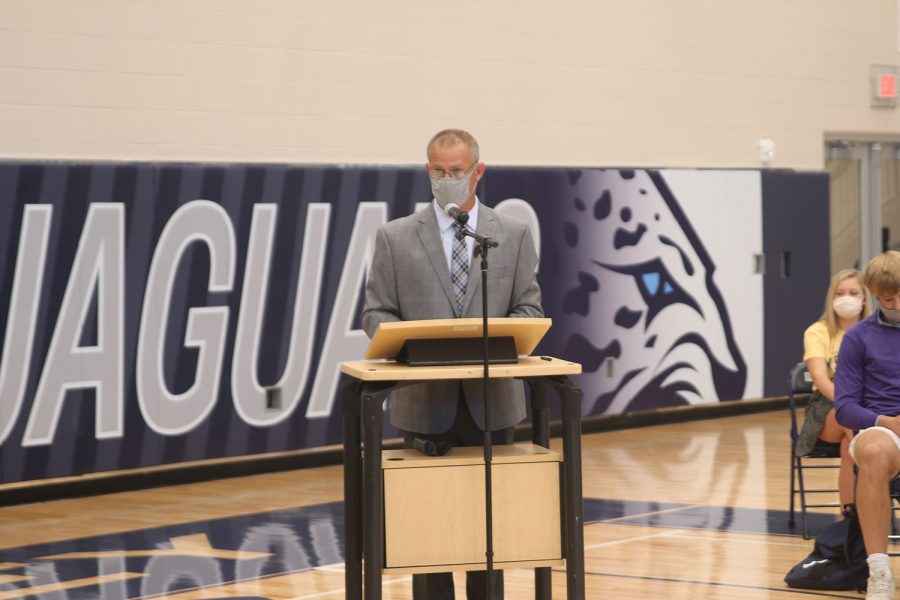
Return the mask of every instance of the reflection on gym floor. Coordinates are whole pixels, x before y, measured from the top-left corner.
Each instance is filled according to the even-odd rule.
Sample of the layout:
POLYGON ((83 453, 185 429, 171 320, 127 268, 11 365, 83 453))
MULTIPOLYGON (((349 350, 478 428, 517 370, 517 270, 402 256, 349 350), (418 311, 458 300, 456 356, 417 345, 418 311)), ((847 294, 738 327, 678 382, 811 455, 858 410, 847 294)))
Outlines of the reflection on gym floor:
MULTIPOLYGON (((0 599, 31 596, 59 599, 178 598, 343 598, 343 516, 340 467, 328 467, 100 496, 0 508, 0 599)), ((587 435, 584 439, 586 586, 588 598, 609 594, 624 598, 788 598, 804 592, 786 589, 782 576, 813 547, 788 527, 789 444, 786 412, 761 414, 587 435)), ((533 597, 531 571, 507 570, 507 599, 533 597)), ((384 577, 384 598, 411 598, 408 575, 384 577)), ((554 569, 554 597, 565 597, 564 569, 554 569)), ((810 519, 813 532, 834 519, 834 514, 818 513, 810 519)), ((859 598, 857 594, 833 592, 828 597, 859 598)))

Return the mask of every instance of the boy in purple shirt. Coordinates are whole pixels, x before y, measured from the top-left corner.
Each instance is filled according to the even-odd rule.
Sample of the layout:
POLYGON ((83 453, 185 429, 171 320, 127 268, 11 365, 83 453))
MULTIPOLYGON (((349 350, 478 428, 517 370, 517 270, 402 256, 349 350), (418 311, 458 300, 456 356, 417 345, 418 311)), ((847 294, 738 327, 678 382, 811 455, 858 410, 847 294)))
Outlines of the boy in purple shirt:
POLYGON ((888 563, 887 542, 890 525, 890 511, 889 482, 900 475, 900 384, 900 252, 889 251, 873 259, 865 269, 864 284, 879 303, 879 310, 850 328, 844 336, 835 373, 835 394, 836 418, 842 426, 859 431, 850 444, 849 451, 858 467, 856 503, 868 557, 869 572, 867 600, 893 600, 895 584, 888 563))

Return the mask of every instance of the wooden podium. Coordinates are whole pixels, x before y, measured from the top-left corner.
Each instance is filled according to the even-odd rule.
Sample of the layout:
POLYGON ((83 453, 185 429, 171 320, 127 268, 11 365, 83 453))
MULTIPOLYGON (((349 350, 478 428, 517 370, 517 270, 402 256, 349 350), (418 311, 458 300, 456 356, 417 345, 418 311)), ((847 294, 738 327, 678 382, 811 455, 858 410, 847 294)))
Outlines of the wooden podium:
MULTIPOLYGON (((483 365, 409 366, 385 359, 344 362, 340 370, 352 378, 343 383, 346 599, 381 600, 381 573, 415 573, 484 569, 484 510, 481 447, 457 448, 444 457, 428 457, 414 450, 381 450, 384 401, 392 389, 419 382, 444 379, 475 379, 483 377, 483 365), (421 504, 452 501, 457 525, 466 525, 462 529, 429 519, 429 510, 421 504), (441 538, 435 548, 409 547, 413 539, 422 539, 423 528, 434 533, 457 530, 459 535, 441 538), (450 499, 432 498, 410 502, 410 491, 424 487, 456 495, 450 499)), ((495 447, 492 462, 498 486, 493 498, 495 521, 495 568, 535 567, 536 599, 551 599, 551 567, 565 564, 568 600, 584 599, 584 560, 580 441, 581 391, 567 376, 582 372, 579 364, 550 357, 520 356, 515 364, 490 365, 489 378, 515 377, 525 380, 532 389, 532 443, 495 447), (561 403, 563 431, 563 460, 549 448, 549 388, 554 388, 561 403), (536 492, 523 497, 520 490, 531 485, 536 492), (514 491, 504 497, 504 488, 514 491)), ((398 340, 414 330, 424 337, 445 338, 446 327, 468 328, 469 335, 481 336, 481 319, 456 319, 448 321, 390 323, 385 337, 374 335, 367 358, 377 353, 387 357, 400 351, 398 340), (425 334, 416 324, 425 324, 425 334)), ((490 319, 488 332, 503 331, 515 338, 517 350, 531 351, 549 327, 549 319, 490 319)))
MULTIPOLYGON (((385 574, 405 574, 454 571, 485 570, 485 482, 483 448, 476 446, 455 448, 445 456, 427 456, 413 449, 383 451, 382 463, 384 492, 385 574)), ((493 564, 495 569, 557 567, 564 565, 561 537, 560 486, 560 454, 532 443, 493 446, 492 466, 493 564)))

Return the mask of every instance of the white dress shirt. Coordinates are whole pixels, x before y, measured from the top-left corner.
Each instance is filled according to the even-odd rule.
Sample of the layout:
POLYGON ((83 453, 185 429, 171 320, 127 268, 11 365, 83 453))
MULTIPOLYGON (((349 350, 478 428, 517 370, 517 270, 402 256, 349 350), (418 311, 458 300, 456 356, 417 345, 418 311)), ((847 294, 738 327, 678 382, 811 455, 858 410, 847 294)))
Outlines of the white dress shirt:
MULTIPOLYGON (((442 210, 434 199, 433 204, 441 237, 444 252, 448 267, 448 271, 452 273, 452 253, 456 232, 454 225, 455 221, 442 210)), ((469 217, 466 228, 477 232, 478 212, 479 202, 476 196, 475 204, 468 213, 469 217)), ((474 239, 467 235, 465 239, 467 250, 467 255, 470 265, 470 273, 471 271, 471 261, 474 249, 474 239)))

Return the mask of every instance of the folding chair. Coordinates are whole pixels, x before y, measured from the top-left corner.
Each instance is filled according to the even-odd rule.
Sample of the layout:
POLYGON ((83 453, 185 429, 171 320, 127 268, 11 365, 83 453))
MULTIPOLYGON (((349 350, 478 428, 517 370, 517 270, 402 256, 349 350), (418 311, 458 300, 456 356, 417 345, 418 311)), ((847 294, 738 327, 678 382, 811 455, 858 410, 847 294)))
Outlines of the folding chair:
POLYGON ((891 533, 888 537, 889 547, 887 554, 890 556, 900 556, 900 551, 895 550, 891 550, 890 546, 894 546, 900 543, 900 532, 898 532, 897 517, 897 512, 900 511, 900 479, 895 479, 889 483, 889 492, 891 500, 891 533))
POLYGON ((796 448, 799 432, 796 406, 797 394, 812 394, 813 384, 805 363, 801 361, 789 371, 789 404, 791 423, 790 431, 791 441, 790 511, 788 524, 791 529, 795 526, 795 496, 799 496, 802 535, 805 540, 810 538, 807 523, 807 508, 836 508, 840 506, 839 501, 812 503, 807 502, 806 494, 837 494, 838 488, 829 488, 807 489, 804 482, 804 471, 808 469, 839 469, 840 463, 834 460, 840 458, 840 444, 834 444, 818 441, 812 452, 800 457, 796 456, 796 448))

